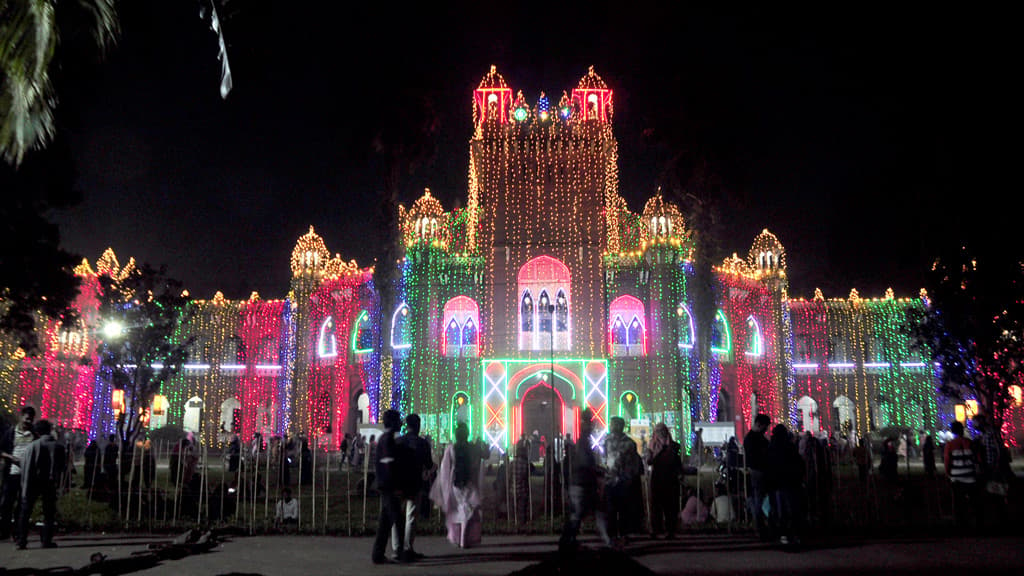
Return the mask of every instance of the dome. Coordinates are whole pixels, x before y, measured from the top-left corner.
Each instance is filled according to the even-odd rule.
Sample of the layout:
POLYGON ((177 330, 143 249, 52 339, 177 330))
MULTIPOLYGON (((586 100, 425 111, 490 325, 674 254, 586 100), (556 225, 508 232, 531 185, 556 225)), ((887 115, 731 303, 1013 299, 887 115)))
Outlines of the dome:
POLYGON ((684 219, 680 211, 674 204, 665 201, 659 188, 655 196, 649 199, 645 205, 642 215, 642 219, 645 225, 646 237, 651 238, 675 236, 682 236, 684 232, 684 219))
POLYGON ((751 271, 750 267, 746 261, 738 257, 737 253, 733 253, 732 256, 725 258, 722 264, 722 270, 738 274, 745 275, 749 274, 751 271))
POLYGON ((505 80, 497 71, 495 65, 491 65, 489 73, 484 76, 478 85, 478 89, 495 89, 499 88, 504 89, 509 88, 505 80))
POLYGON ((305 270, 312 270, 321 271, 330 258, 330 254, 325 245, 322 237, 315 233, 313 225, 311 225, 308 232, 299 238, 296 244, 291 257, 291 267, 293 274, 297 276, 305 270))
POLYGON ((764 229, 755 239, 747 258, 748 265, 755 270, 772 272, 777 271, 786 271, 785 250, 778 238, 767 229, 764 229))
POLYGON ((577 89, 582 90, 607 90, 608 87, 601 77, 594 72, 594 67, 590 66, 586 75, 582 77, 577 86, 577 89))
POLYGON ((413 203, 412 208, 406 211, 404 206, 399 205, 399 219, 403 238, 406 244, 410 245, 420 240, 435 239, 444 236, 446 215, 440 202, 427 188, 422 196, 413 203))

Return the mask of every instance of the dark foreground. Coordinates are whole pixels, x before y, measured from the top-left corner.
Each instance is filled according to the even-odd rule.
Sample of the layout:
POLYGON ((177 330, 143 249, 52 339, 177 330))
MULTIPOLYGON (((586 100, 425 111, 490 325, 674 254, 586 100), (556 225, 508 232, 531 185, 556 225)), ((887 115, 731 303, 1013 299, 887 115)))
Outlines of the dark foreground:
MULTIPOLYGON (((118 570, 107 573, 215 575, 241 574, 278 575, 437 574, 441 575, 568 574, 757 574, 887 574, 1024 573, 1024 541, 1020 538, 947 538, 927 537, 821 543, 798 552, 785 551, 743 535, 710 534, 688 536, 674 540, 639 540, 628 545, 623 554, 599 549, 595 540, 586 540, 574 563, 562 562, 555 553, 555 537, 489 536, 478 549, 458 550, 439 537, 418 538, 416 547, 429 557, 412 565, 374 565, 368 560, 372 539, 307 536, 236 537, 205 553, 199 553, 129 572, 118 570)), ((168 541, 159 537, 111 535, 73 535, 58 539, 59 549, 40 549, 37 540, 25 551, 16 551, 11 543, 0 543, 0 574, 70 573, 89 564, 92 553, 101 552, 110 560, 129 558, 133 552, 144 552, 149 544, 168 541)))

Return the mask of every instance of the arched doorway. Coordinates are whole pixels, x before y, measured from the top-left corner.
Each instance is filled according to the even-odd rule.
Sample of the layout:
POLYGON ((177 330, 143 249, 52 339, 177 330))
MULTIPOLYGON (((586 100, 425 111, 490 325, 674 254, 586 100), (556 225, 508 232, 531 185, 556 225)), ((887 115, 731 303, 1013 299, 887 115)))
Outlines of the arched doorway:
POLYGON ((186 401, 182 427, 185 431, 197 434, 200 432, 202 412, 203 408, 203 401, 199 396, 195 396, 186 401))
POLYGON ((812 432, 812 434, 817 432, 819 428, 818 423, 818 406, 817 402, 808 396, 803 396, 798 400, 797 405, 802 417, 802 431, 812 432))
MULTIPOLYGON (((529 437, 538 437, 550 444, 553 438, 563 436, 564 410, 564 402, 559 392, 551 387, 545 380, 540 379, 532 384, 522 396, 520 407, 522 422, 522 431, 529 437)), ((531 448, 531 458, 536 459, 540 458, 539 445, 535 441, 531 448)))
POLYGON ((833 403, 833 417, 834 419, 833 428, 843 434, 846 435, 856 431, 855 407, 851 399, 845 396, 838 396, 833 403))
POLYGON ((220 431, 224 433, 232 433, 241 434, 241 403, 236 398, 232 397, 227 399, 221 404, 220 411, 220 431))

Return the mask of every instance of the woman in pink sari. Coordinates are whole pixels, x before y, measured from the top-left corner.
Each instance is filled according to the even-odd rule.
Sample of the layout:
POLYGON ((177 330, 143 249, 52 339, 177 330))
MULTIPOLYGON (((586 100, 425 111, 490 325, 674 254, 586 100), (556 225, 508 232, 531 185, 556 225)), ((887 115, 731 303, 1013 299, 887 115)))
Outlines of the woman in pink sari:
POLYGON ((445 449, 438 475, 431 489, 431 499, 444 511, 448 533, 447 537, 450 542, 462 548, 478 545, 481 539, 481 515, 482 499, 480 491, 482 481, 479 448, 468 442, 469 431, 465 423, 458 423, 455 432, 456 442, 445 449))

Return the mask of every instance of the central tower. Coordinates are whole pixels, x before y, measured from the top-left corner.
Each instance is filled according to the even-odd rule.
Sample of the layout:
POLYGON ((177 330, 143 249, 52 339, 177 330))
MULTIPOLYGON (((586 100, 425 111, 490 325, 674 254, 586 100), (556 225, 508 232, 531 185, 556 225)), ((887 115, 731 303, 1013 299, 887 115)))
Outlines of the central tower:
POLYGON ((483 322, 492 327, 483 343, 483 355, 493 357, 546 358, 550 355, 581 358, 604 355, 604 296, 602 288, 602 256, 610 248, 609 231, 617 228, 610 215, 617 213, 617 144, 611 131, 612 92, 591 67, 571 94, 564 92, 556 104, 542 92, 532 107, 520 91, 516 95, 493 66, 473 94, 474 133, 471 141, 468 208, 471 214, 470 241, 484 255, 488 298, 484 298, 483 322))

